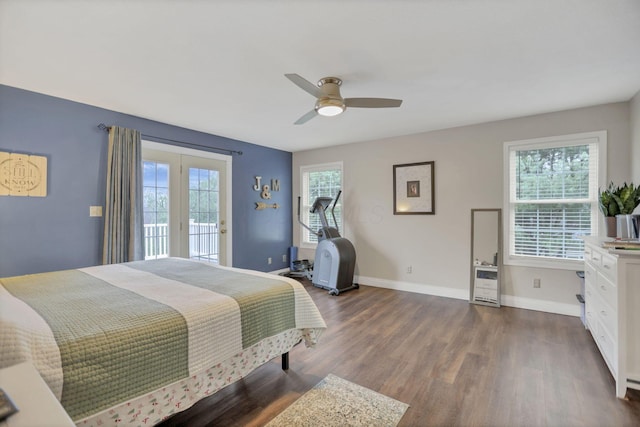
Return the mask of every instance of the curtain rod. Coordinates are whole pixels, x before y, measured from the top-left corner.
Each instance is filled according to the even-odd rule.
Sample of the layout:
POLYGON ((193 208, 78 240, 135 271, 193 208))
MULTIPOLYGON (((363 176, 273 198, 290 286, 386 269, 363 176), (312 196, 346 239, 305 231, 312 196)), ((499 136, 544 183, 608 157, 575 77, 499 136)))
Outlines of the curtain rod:
MULTIPOLYGON (((148 138, 152 139, 159 140, 159 142, 172 142, 184 145, 200 148, 206 148, 221 151, 227 152, 230 154, 236 154, 241 155, 244 153, 241 151, 235 150, 209 146, 176 140, 144 134, 140 134, 144 138, 148 138)), ((111 128, 103 123, 100 123, 97 127, 102 130, 108 132, 111 128)))

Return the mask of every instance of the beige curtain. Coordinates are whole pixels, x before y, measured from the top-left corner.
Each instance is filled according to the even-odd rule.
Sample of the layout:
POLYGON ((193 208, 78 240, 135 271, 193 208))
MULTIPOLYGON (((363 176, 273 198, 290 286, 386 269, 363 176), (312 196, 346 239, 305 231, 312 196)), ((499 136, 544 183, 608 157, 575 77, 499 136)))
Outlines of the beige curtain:
POLYGON ((109 135, 108 158, 105 215, 103 253, 103 264, 111 264, 144 259, 144 241, 142 176, 141 135, 139 131, 114 126, 110 126, 109 135))

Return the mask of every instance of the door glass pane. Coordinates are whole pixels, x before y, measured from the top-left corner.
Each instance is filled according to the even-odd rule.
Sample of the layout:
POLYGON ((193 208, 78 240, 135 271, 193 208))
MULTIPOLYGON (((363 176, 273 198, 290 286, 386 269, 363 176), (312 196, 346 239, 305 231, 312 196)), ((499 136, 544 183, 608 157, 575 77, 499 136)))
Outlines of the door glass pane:
POLYGON ((219 263, 219 225, 217 219, 219 215, 219 206, 218 202, 219 192, 219 172, 214 170, 194 168, 189 168, 189 258, 219 263))
POLYGON ((168 256, 168 217, 169 195, 168 181, 169 171, 169 165, 151 161, 143 161, 143 168, 144 225, 145 245, 145 259, 152 259, 166 257, 168 256))

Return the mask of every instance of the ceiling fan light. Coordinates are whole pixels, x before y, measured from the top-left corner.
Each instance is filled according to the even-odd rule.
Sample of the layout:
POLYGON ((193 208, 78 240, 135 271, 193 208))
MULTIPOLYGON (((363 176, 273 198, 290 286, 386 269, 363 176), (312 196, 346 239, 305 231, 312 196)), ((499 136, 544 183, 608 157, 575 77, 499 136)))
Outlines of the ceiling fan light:
POLYGON ((342 113, 344 111, 342 107, 337 106, 333 106, 329 105, 331 106, 323 106, 319 107, 317 111, 320 115, 329 117, 338 115, 342 113))
POLYGON ((317 102, 316 106, 316 110, 318 114, 329 117, 339 115, 345 110, 345 106, 342 100, 336 99, 322 99, 317 102))

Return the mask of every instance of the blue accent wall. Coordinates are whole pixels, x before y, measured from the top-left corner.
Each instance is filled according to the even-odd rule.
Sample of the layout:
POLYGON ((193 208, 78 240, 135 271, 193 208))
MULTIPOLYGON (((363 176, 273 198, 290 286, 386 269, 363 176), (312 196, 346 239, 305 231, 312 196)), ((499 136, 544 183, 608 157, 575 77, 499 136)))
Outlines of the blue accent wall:
POLYGON ((183 128, 7 86, 0 84, 0 151, 45 156, 48 160, 48 192, 46 197, 0 196, 0 277, 89 266, 101 264, 102 250, 103 217, 89 217, 89 206, 104 206, 108 134, 96 127, 100 123, 136 129, 145 134, 212 147, 218 147, 243 151, 243 156, 234 155, 232 165, 232 214, 233 266, 263 271, 270 271, 289 267, 282 259, 292 241, 292 157, 291 153, 183 128), (272 192, 271 200, 261 200, 259 192, 254 191, 255 176, 262 176, 264 183, 270 184, 272 178, 280 180, 280 191, 272 192), (279 203, 280 209, 254 210, 257 201, 279 203), (272 264, 266 262, 271 256, 272 264))

